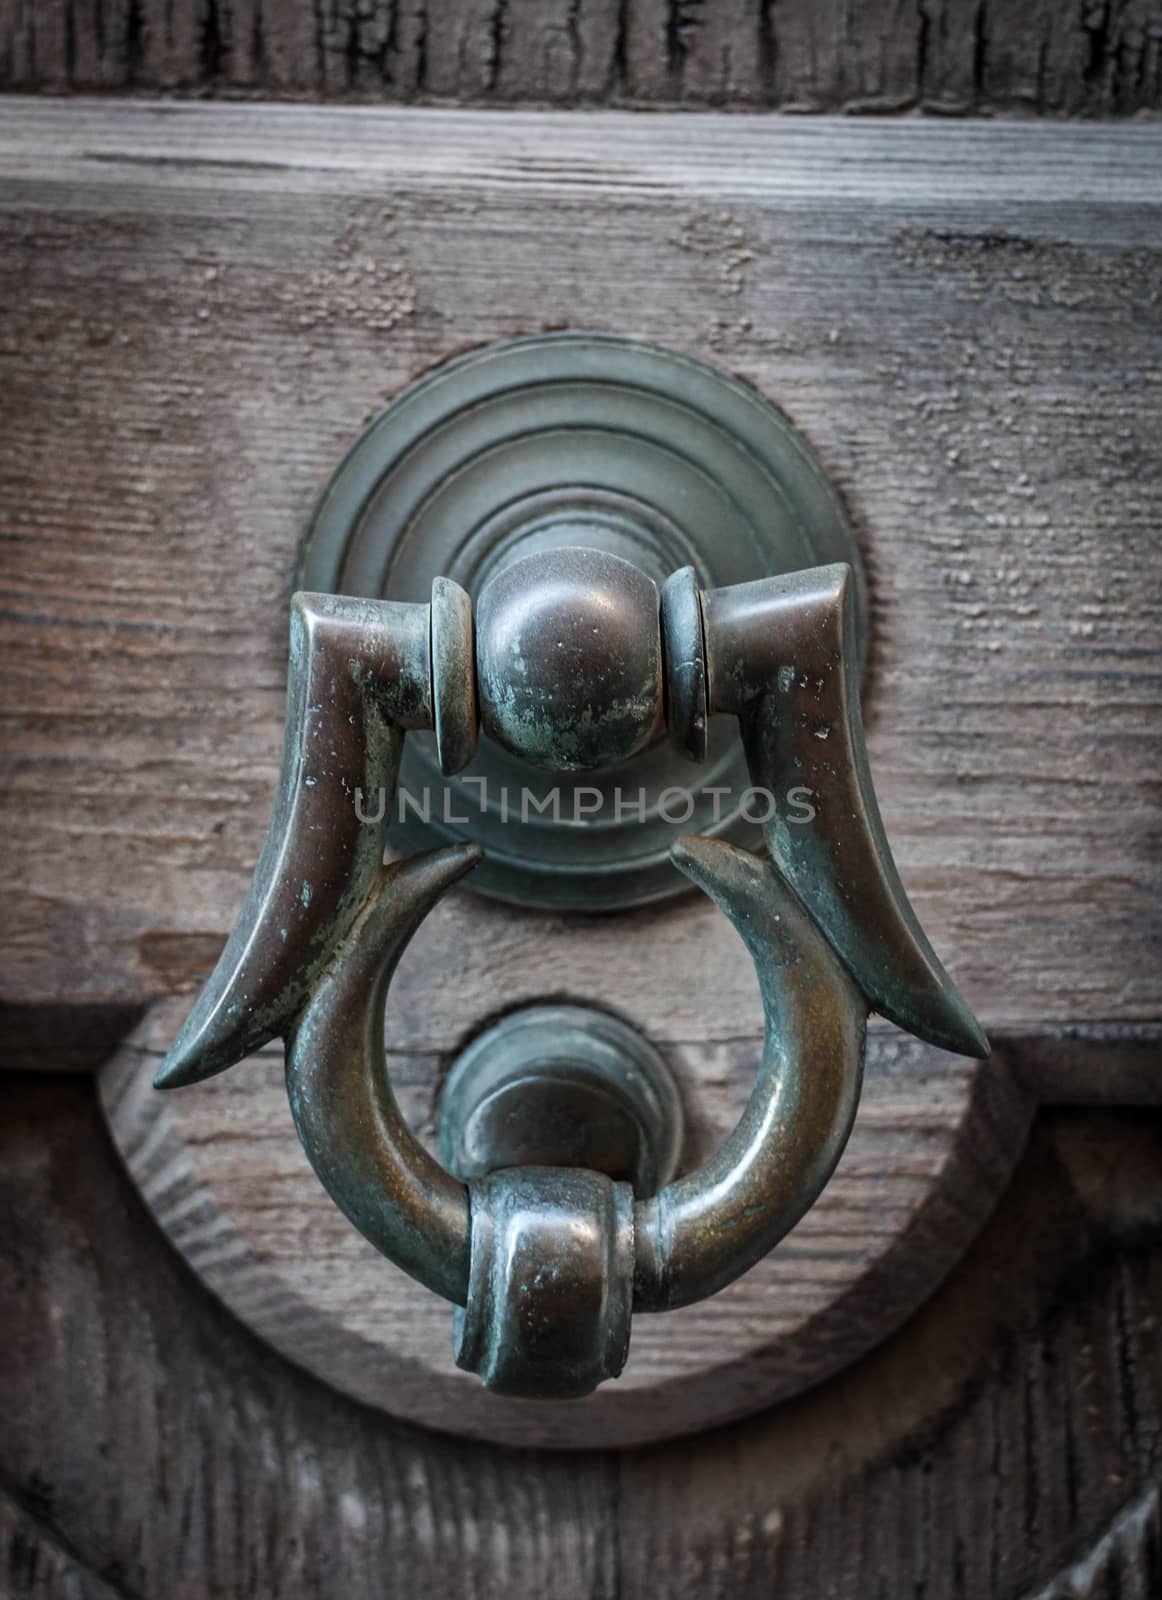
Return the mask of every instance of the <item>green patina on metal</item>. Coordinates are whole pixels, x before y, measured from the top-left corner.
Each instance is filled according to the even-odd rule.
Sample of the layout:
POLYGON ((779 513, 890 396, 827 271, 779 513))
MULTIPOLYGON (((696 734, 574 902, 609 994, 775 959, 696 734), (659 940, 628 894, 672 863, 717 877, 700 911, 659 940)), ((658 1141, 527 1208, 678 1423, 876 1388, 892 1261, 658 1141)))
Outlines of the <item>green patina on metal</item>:
MULTIPOLYGON (((496 554, 477 604, 452 577, 433 580, 430 604, 309 594, 295 596, 283 774, 269 830, 238 926, 155 1081, 171 1088, 221 1072, 276 1035, 287 1041, 287 1088, 296 1127, 318 1176, 343 1212, 380 1251, 457 1306, 456 1359, 504 1394, 575 1399, 623 1369, 633 1311, 671 1310, 718 1291, 766 1254, 814 1201, 838 1162, 857 1108, 868 1009, 945 1048, 987 1055, 988 1042, 930 947, 901 886, 875 801, 859 713, 860 579, 845 562, 707 589, 692 564, 656 577, 614 551, 557 543, 557 536, 519 562, 496 554), (766 1038, 754 1090, 736 1130, 705 1163, 679 1177, 680 1105, 658 1053, 617 1019, 575 1006, 505 1016, 469 1046, 449 1077, 441 1112, 441 1161, 427 1151, 403 1121, 385 1069, 383 1017, 393 970, 417 927, 445 890, 485 862, 490 832, 382 866, 391 803, 363 811, 356 795, 394 790, 410 733, 434 732, 438 764, 449 774, 473 761, 480 721, 492 747, 527 766, 605 773, 636 786, 649 761, 713 762, 713 718, 736 720, 746 783, 769 796, 805 795, 801 817, 770 810, 760 853, 697 834, 672 843, 672 866, 715 900, 740 933, 759 974, 766 1038)), ((585 339, 565 343, 584 399, 618 346, 585 339)), ((550 862, 581 848, 585 830, 558 826, 550 862)), ((431 445, 432 416, 424 412, 417 436, 431 445)), ((685 359, 654 352, 667 374, 685 359)), ((535 340, 521 358, 546 357, 535 340)))
POLYGON ((655 741, 663 727, 663 692, 658 588, 651 579, 628 562, 598 550, 567 548, 526 557, 499 571, 484 589, 478 602, 477 675, 484 732, 508 751, 551 772, 594 772, 625 764, 655 741))
MULTIPOLYGON (((722 586, 842 560, 856 575, 858 664, 863 662, 865 607, 860 555, 844 506, 810 447, 784 414, 744 381, 684 354, 639 341, 594 333, 536 335, 489 347, 442 366, 400 394, 359 436, 329 481, 307 529, 297 574, 300 588, 426 603, 437 576, 455 580, 479 608, 490 582, 527 555, 580 546, 626 560, 660 588, 677 568, 691 566, 701 587, 722 586)), ((655 740, 626 757, 618 756, 642 714, 641 697, 594 695, 573 731, 540 714, 514 675, 493 723, 486 715, 475 756, 462 769, 442 759, 436 736, 409 739, 400 771, 400 792, 416 801, 392 821, 392 840, 402 852, 473 839, 487 848, 472 889, 524 905, 607 912, 689 889, 670 861, 669 848, 684 828, 754 846, 761 835, 739 810, 749 779, 737 728, 723 716, 697 732, 708 762, 692 795, 693 813, 680 824, 666 819, 657 801, 669 789, 689 784, 682 747, 655 740), (579 786, 600 796, 587 829, 562 829, 552 807, 519 804, 523 790, 542 802, 549 787, 559 790, 559 815, 576 814, 579 786), (616 787, 646 793, 643 815, 618 811, 616 787), (607 736, 615 753, 604 767, 589 758, 607 736), (509 726, 513 742, 495 735, 509 726)))
MULTIPOLYGON (((834 1169, 856 1113, 869 1006, 944 1047, 987 1054, 987 1042, 926 941, 899 883, 870 784, 852 666, 851 570, 842 565, 704 592, 687 569, 673 576, 660 600, 650 579, 599 551, 547 551, 498 576, 495 604, 482 597, 476 693, 455 677, 473 634, 467 597, 446 582, 428 607, 297 596, 282 790, 240 925, 156 1081, 169 1088, 222 1070, 276 1034, 287 1040, 287 1089, 296 1126, 317 1174, 344 1213, 383 1253, 458 1306, 456 1357, 501 1393, 575 1399, 620 1371, 628 1353, 631 1311, 671 1310, 718 1291, 765 1255, 813 1202, 834 1169), (701 707, 738 717, 753 785, 775 792, 794 777, 814 800, 810 826, 771 825, 760 856, 720 840, 689 836, 673 846, 675 867, 714 898, 741 934, 759 974, 767 1031, 752 1098, 732 1136, 696 1171, 675 1179, 681 1112, 662 1062, 618 1020, 575 1008, 506 1017, 468 1050, 448 1081, 438 1162, 403 1122, 384 1067, 383 1018, 392 973, 413 932, 442 893, 482 860, 479 844, 461 844, 380 867, 385 822, 359 822, 352 799, 355 780, 392 782, 407 726, 432 726, 446 697, 447 751, 471 752, 478 702, 485 716, 503 714, 513 636, 520 640, 518 679, 542 723, 575 730, 601 693, 628 676, 642 687, 632 728, 597 717, 589 761, 661 733, 663 661, 683 687, 670 697, 673 742, 696 753, 701 707), (585 662, 562 673, 556 646, 563 619, 581 619, 585 662), (435 629, 444 630, 443 667, 434 695, 428 660, 435 629)), ((503 730, 517 746, 528 734, 520 718, 503 730)))
POLYGON ((662 1056, 643 1036, 620 1019, 589 1006, 543 1003, 508 1014, 476 1036, 457 1058, 442 1088, 439 1107, 439 1150, 446 1168, 465 1180, 482 1177, 501 1167, 530 1166, 585 1167, 630 1184, 639 1199, 653 1195, 673 1179, 682 1150, 683 1114, 677 1090, 662 1056))

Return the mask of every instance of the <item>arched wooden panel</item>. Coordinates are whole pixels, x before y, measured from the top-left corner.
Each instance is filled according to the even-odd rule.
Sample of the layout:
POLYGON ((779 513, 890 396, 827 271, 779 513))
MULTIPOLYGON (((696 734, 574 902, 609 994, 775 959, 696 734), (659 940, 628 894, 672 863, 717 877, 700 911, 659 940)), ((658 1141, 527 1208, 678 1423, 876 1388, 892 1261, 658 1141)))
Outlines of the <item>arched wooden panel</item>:
POLYGON ((510 1451, 408 1426, 346 1399, 287 1364, 207 1296, 167 1245, 122 1172, 105 1136, 90 1080, 0 1076, 0 1188, 9 1225, 0 1236, 0 1288, 6 1309, 0 1353, 0 1522, 10 1533, 1 1570, 13 1596, 168 1594, 179 1600, 305 1600, 335 1594, 445 1596, 451 1576, 465 1594, 651 1597, 897 1595, 918 1589, 935 1600, 1153 1596, 1162 1578, 1156 1532, 1162 1408, 1158 1307, 1162 1300, 1162 1138, 1156 1113, 1045 1112, 996 1215, 941 1292, 873 1355, 810 1394, 732 1427, 640 1452, 510 1451))

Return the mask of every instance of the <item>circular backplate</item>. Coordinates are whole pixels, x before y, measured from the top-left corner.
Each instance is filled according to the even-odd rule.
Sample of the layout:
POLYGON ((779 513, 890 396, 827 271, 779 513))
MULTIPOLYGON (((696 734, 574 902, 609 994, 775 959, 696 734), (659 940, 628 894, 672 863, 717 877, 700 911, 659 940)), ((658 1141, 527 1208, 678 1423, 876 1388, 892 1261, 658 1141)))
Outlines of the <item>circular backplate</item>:
MULTIPOLYGON (((297 581, 301 589, 427 603, 434 576, 451 576, 476 599, 487 578, 520 556, 569 545, 593 545, 634 562, 660 585, 676 568, 693 565, 702 587, 716 587, 838 560, 855 568, 861 639, 865 612, 862 571, 854 537, 838 496, 811 450, 782 413, 746 384, 689 357, 649 344, 596 334, 535 336, 486 348, 441 367, 400 395, 356 440, 319 500, 304 542, 297 581)), ((697 767, 679 757, 664 739, 616 769, 571 775, 545 774, 483 738, 472 764, 454 779, 442 777, 431 735, 409 736, 391 837, 403 851, 474 839, 488 852, 470 887, 519 904, 606 911, 665 897, 689 887, 667 858, 672 839, 687 832, 758 842, 742 814, 749 782, 734 722, 720 717, 712 722, 708 760, 697 767)))

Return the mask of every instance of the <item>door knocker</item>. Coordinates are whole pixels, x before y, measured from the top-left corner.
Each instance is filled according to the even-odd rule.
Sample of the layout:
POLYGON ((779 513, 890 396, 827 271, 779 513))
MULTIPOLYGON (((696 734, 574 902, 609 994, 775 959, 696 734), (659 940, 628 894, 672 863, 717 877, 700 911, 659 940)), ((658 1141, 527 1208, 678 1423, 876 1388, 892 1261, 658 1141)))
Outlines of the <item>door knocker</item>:
MULTIPOLYGON (((301 1142, 329 1195, 377 1249, 455 1306, 456 1360, 501 1394, 569 1398, 586 1394, 625 1365, 633 1311, 667 1311, 715 1293, 768 1253, 819 1195, 839 1160, 857 1109, 868 1010, 945 1049, 985 1056, 988 1042, 931 949, 902 888, 883 829, 867 763, 860 712, 861 579, 843 513, 818 465, 780 414, 738 383, 677 355, 621 341, 580 336, 521 341, 470 357, 411 390, 364 435, 329 486, 307 541, 303 577, 390 595, 393 565, 414 576, 422 556, 454 570, 431 575, 429 601, 300 591, 292 602, 287 728, 277 802, 248 897, 222 957, 156 1078, 172 1089, 225 1070, 276 1036, 285 1040, 288 1097, 301 1142), (679 1177, 680 1104, 660 1056, 620 1020, 580 1005, 539 1007, 504 1018, 468 1046, 443 1087, 438 1161, 402 1120, 384 1064, 384 1009, 395 964, 424 916, 451 885, 479 868, 487 890, 537 904, 608 906, 674 892, 675 868, 715 901, 743 938, 760 982, 766 1034, 755 1088, 737 1129, 702 1167, 679 1177), (682 797, 677 771, 722 770, 721 742, 745 774, 744 804, 660 849, 659 774, 682 797), (427 731, 427 759, 453 784, 469 765, 454 806, 417 819, 445 843, 385 860, 406 754, 427 731), (523 815, 508 845, 515 773, 561 775, 578 816, 523 815), (653 842, 623 876, 592 852, 649 815, 653 842), (691 519, 719 505, 722 517, 696 535, 691 519), (735 577, 748 563, 779 574, 735 577), (425 541, 424 517, 443 530, 425 541)), ((667 811, 705 823, 700 800, 667 811)))

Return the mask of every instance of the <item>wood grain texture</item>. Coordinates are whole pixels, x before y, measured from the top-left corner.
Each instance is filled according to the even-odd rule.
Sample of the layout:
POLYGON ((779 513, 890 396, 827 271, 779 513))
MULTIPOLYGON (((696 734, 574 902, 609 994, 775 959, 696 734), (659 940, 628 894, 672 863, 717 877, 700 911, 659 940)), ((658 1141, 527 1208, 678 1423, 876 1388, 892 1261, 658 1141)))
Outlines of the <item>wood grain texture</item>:
POLYGON ((1157 1554, 1162 1547, 1162 1493, 1154 1483, 1118 1513, 1090 1550, 1039 1589, 1031 1600, 1150 1600, 1162 1578, 1162 1565, 1157 1554))
MULTIPOLYGON (((588 326, 652 337, 722 363, 780 402, 823 454, 858 522, 872 582, 874 642, 867 698, 872 765, 903 878, 934 944, 989 1027, 1149 1020, 1159 1016, 1157 748, 1141 731, 1158 710, 1162 386, 1162 129, 671 118, 12 102, 0 104, 0 399, 3 429, 4 924, 0 931, 2 990, 22 1003, 139 1004, 201 984, 242 901, 274 789, 283 705, 286 605, 298 533, 329 470, 364 419, 411 378, 462 347, 545 327, 588 326)), ((387 1031, 392 1050, 450 1050, 499 1006, 566 992, 619 1010, 661 1044, 756 1037, 761 1017, 754 975, 724 920, 699 897, 618 918, 571 919, 505 909, 460 893, 436 910, 399 969, 387 1031)))
MULTIPOLYGON (((245 892, 275 782, 285 674, 285 608, 298 532, 328 471, 364 418, 408 380, 465 345, 566 324, 644 335, 721 362, 782 404, 820 450, 853 509, 871 572, 874 638, 867 698, 873 768, 904 879, 934 943, 993 1032, 1046 1034, 1037 1071, 1061 1085, 1056 1048, 1101 1023, 1133 1033, 1159 1015, 1157 749, 1141 732, 1157 711, 1162 389, 1162 130, 835 123, 242 107, 57 104, 0 104, 0 403, 3 407, 4 890, 2 988, 23 1007, 70 1005, 126 1016, 161 996, 185 998, 208 972, 245 892)), ((802 1237, 756 1280, 754 1318, 737 1301, 728 1338, 712 1316, 679 1345, 639 1337, 641 1383, 614 1410, 625 1437, 695 1425, 818 1380, 898 1325, 963 1250, 1005 1181, 1037 1086, 893 1045, 874 1078, 848 1167, 802 1237), (672 1388, 692 1396, 676 1420, 672 1388)), ((740 1106, 762 1023, 753 970, 723 918, 698 898, 619 918, 568 918, 509 910, 460 893, 436 910, 399 968, 387 1044, 422 1117, 449 1056, 499 1008, 552 996, 597 1001, 633 1021, 676 1062, 694 1125, 709 1139, 740 1106)), ((114 1125, 146 1190, 201 1273, 270 1337, 359 1394, 385 1404, 383 1273, 310 1185, 269 1061, 166 1109, 118 1079, 114 1125), (321 1333, 314 1297, 332 1295, 321 1333)), ((1157 1080, 1120 1054, 1075 1072, 1063 1098, 1139 1093, 1157 1080)), ((448 1359, 443 1308, 428 1303, 398 1321, 421 1334, 433 1366, 448 1359)), ((398 1405, 430 1402, 415 1373, 398 1405)))
POLYGON ((1035 5, 983 4, 977 0, 676 0, 281 0, 0 0, 0 88, 62 92, 95 90, 499 104, 698 106, 815 111, 895 112, 917 107, 946 115, 991 112, 1120 116, 1162 106, 1162 7, 1157 0, 1039 0, 1035 5))
MULTIPOLYGON (((275 1348, 345 1392, 392 1414, 475 1437, 567 1448, 636 1444, 730 1420, 814 1384, 865 1352, 910 1315, 962 1255, 1002 1193, 1024 1142, 1034 1102, 1006 1060, 984 1063, 957 1058, 882 1028, 873 1036, 856 1130, 824 1195, 777 1249, 737 1282, 694 1307, 634 1320, 629 1364, 622 1378, 583 1401, 539 1403, 498 1398, 453 1364, 450 1306, 382 1259, 337 1210, 314 1176, 292 1128, 278 1049, 187 1094, 158 1095, 150 1083, 178 1019, 177 1007, 158 1008, 101 1077, 102 1099, 118 1149, 161 1228, 214 1294, 275 1348)), ((666 1051, 688 1114, 684 1171, 708 1156, 734 1127, 750 1092, 758 1060, 758 1040, 671 1047, 666 1051)), ((404 1114, 434 1151, 438 1094, 448 1060, 396 1054, 388 1062, 404 1114)), ((1156 1050, 1152 1078, 1162 1078, 1156 1050)))
POLYGON ((1156 1524, 1162 1430, 1162 1142, 1156 1117, 1067 1112, 1040 1117, 1011 1187, 969 1256, 936 1297, 881 1349, 825 1386, 749 1421, 665 1449, 573 1455, 500 1450, 415 1429, 358 1406, 286 1364, 204 1295, 160 1238, 109 1149, 88 1081, 9 1076, 0 1080, 0 1195, 10 1224, 0 1234, 0 1289, 6 1309, 0 1352, 0 1480, 4 1494, 4 1588, 14 1597, 167 1595, 176 1600, 306 1600, 318 1596, 555 1596, 817 1600, 823 1595, 948 1600, 1154 1596, 1162 1582, 1156 1524))
POLYGON ((31 1595, 38 1600, 121 1600, 122 1591, 107 1583, 78 1560, 55 1532, 17 1499, 0 1489, 0 1592, 9 1600, 31 1595))
MULTIPOLYGON (((101 1076, 101 1097, 114 1140, 144 1199, 168 1238, 212 1292, 279 1351, 350 1395, 393 1414, 480 1438, 575 1448, 637 1444, 727 1421, 816 1384, 880 1342, 932 1293, 970 1244, 1011 1176, 1036 1102, 1162 1104, 1162 1053, 1157 1026, 996 1037, 989 1064, 957 1059, 873 1024, 861 1104, 852 1140, 822 1198, 776 1250, 729 1289, 675 1314, 635 1318, 629 1366, 621 1380, 580 1403, 540 1405, 498 1399, 453 1365, 450 1308, 384 1260, 345 1221, 315 1179, 295 1136, 285 1098, 280 1051, 272 1047, 241 1071, 210 1081, 195 1094, 157 1095, 150 1083, 181 1016, 179 1005, 157 1006, 101 1076)), ((683 1171, 705 1158, 735 1126, 753 1084, 759 1041, 737 1040, 724 1045, 672 1044, 665 1050, 688 1114, 683 1171)), ((440 1088, 453 1056, 392 1053, 387 1063, 406 1118, 434 1152, 440 1088)))
POLYGON ((1161 1557, 1150 1537, 1149 1499, 1158 1482, 1159 1435, 1145 1416, 1159 1401, 1158 1266, 1140 1278, 1124 1260, 1103 1270, 1091 1254, 1105 1219, 1115 1216, 1142 1245, 1158 1225, 1158 1124, 1139 1123, 1132 1135, 1115 1120, 1069 1114, 1040 1123, 1003 1203, 959 1272, 895 1340, 811 1395, 698 1441, 697 1451, 647 1450, 623 1459, 621 1504, 632 1509, 638 1535, 624 1549, 623 1593, 645 1596, 660 1570, 673 1574, 664 1591, 677 1597, 750 1595, 955 1596, 959 1600, 998 1600, 1037 1588, 1045 1566, 1070 1581, 1111 1553, 1108 1585, 1091 1584, 1090 1594, 1113 1599, 1123 1559, 1141 1595, 1158 1591, 1161 1557), (1134 1524, 1144 1515, 1143 1537, 1134 1542, 1134 1524))

